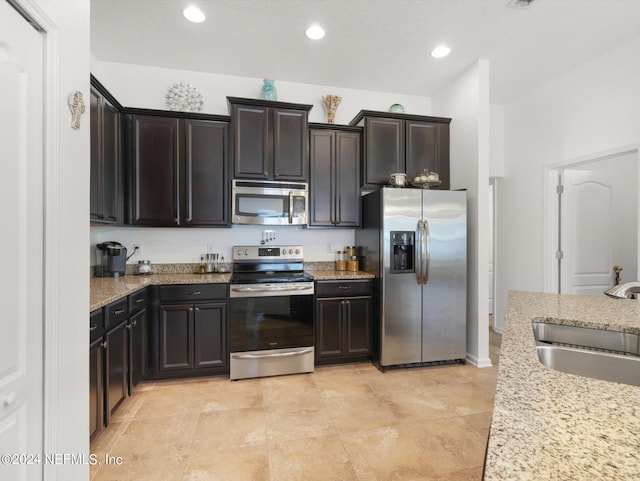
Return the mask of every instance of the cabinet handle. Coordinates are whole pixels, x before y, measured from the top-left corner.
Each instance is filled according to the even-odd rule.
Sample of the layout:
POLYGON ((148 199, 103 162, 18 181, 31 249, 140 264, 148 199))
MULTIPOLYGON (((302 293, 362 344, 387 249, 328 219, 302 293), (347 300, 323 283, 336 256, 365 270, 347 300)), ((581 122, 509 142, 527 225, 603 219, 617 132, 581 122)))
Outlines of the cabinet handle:
POLYGON ((201 291, 196 291, 194 292, 188 293, 188 295, 201 295, 201 291))
POLYGON ((135 301, 136 303, 140 303, 145 301, 145 298, 140 298, 135 301))
POLYGON ((94 324, 90 326, 90 331, 92 331, 96 330, 98 326, 96 325, 98 324, 94 324))
POLYGON ((349 290, 353 287, 351 286, 346 286, 342 285, 337 287, 340 289, 345 290, 349 290))
POLYGON ((132 322, 133 326, 136 326, 137 324, 137 320, 135 320, 132 322))
POLYGON ((119 315, 125 312, 125 309, 119 309, 115 311, 114 310, 114 315, 119 315))
POLYGON ((126 328, 129 330, 133 329, 132 328, 132 326, 130 323, 126 325, 126 328))
POLYGON ((106 349, 108 346, 108 342, 106 341, 104 341, 102 345, 102 347, 106 349))
POLYGON ((199 311, 200 310, 199 307, 195 306, 197 307, 194 307, 195 312, 196 311, 199 311))

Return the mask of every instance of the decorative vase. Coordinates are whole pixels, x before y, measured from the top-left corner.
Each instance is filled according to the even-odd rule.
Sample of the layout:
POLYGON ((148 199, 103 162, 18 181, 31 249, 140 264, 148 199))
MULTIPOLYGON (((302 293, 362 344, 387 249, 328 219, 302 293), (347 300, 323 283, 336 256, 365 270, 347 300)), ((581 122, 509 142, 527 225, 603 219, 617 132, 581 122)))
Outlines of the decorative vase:
POLYGON ((338 107, 342 99, 341 97, 334 95, 329 95, 322 97, 325 110, 327 114, 327 123, 331 124, 335 124, 335 114, 338 107))
POLYGON ((396 103, 396 104, 391 105, 388 110, 389 112, 398 113, 403 113, 405 112, 404 107, 400 104, 396 103))
POLYGON ((261 93, 263 100, 277 101, 277 91, 275 85, 274 80, 268 79, 264 79, 261 93))

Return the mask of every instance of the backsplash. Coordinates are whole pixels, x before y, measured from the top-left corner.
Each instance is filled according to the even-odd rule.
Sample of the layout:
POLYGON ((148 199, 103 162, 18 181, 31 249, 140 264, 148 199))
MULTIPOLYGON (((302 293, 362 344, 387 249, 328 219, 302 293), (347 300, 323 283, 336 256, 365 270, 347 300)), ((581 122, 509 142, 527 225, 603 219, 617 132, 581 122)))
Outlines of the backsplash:
MULTIPOLYGON (((236 245, 260 245, 265 226, 252 226, 240 225, 229 228, 150 228, 97 226, 90 229, 90 266, 96 265, 95 244, 107 241, 116 241, 122 243, 127 249, 130 256, 134 245, 139 245, 142 252, 131 257, 127 262, 127 269, 137 269, 138 260, 149 259, 153 266, 183 264, 196 266, 200 261, 200 256, 208 251, 219 254, 229 264, 232 259, 232 247, 236 245)), ((275 232, 275 239, 264 244, 268 246, 277 245, 303 245, 305 262, 333 262, 336 251, 354 243, 354 229, 313 229, 291 226, 268 228, 275 232)))

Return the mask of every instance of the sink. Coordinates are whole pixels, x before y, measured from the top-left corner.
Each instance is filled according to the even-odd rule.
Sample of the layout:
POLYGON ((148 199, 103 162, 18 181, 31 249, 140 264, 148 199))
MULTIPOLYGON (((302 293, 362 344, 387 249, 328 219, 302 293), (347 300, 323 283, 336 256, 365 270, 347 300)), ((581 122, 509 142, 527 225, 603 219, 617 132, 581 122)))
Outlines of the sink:
POLYGON ((633 334, 619 332, 534 322, 533 330, 538 358, 542 364, 552 369, 571 374, 609 381, 640 386, 640 336, 633 334))

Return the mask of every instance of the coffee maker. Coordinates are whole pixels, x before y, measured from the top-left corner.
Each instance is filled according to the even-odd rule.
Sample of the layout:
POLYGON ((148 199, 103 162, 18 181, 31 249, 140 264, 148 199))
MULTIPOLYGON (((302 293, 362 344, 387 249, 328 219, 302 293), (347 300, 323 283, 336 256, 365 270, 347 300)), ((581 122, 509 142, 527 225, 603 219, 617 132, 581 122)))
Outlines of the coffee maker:
POLYGON ((113 241, 107 241, 96 245, 97 250, 96 253, 97 266, 96 264, 95 275, 97 277, 117 277, 125 275, 126 262, 127 258, 127 249, 120 243, 113 241))

